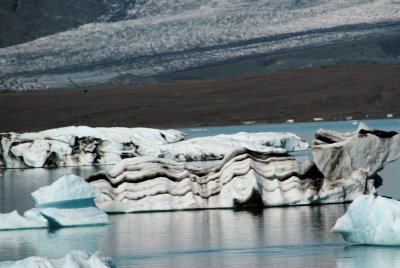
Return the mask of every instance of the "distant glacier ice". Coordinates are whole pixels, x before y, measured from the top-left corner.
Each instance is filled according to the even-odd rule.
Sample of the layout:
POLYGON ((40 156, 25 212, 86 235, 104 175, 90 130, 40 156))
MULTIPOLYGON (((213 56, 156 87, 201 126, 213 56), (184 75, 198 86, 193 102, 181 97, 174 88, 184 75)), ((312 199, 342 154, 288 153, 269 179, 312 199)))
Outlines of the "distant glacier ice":
MULTIPOLYGON (((385 27, 397 29, 399 21, 399 5, 394 1, 350 1, 342 0, 333 2, 321 1, 238 1, 206 1, 180 0, 178 1, 139 1, 129 8, 125 1, 117 1, 128 7, 124 11, 125 15, 117 21, 103 19, 62 32, 40 38, 27 43, 0 49, 0 90, 25 90, 83 86, 109 83, 114 77, 128 73, 138 77, 166 74, 245 57, 311 46, 328 44, 345 40, 355 40, 385 32, 385 27)), ((119 6, 110 3, 110 8, 119 6)))

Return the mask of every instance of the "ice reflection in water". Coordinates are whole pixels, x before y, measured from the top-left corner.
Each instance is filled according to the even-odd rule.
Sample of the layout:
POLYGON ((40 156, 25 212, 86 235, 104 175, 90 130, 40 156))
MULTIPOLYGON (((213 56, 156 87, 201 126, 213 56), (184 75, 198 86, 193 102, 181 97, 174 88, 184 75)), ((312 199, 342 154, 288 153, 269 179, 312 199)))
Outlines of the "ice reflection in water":
POLYGON ((118 266, 127 267, 134 264, 140 267, 214 267, 227 266, 231 267, 249 265, 263 268, 267 262, 277 265, 282 262, 291 267, 295 267, 299 262, 312 267, 322 267, 318 264, 325 263, 335 265, 335 255, 331 252, 333 248, 342 247, 346 245, 338 235, 331 234, 330 230, 337 217, 344 213, 346 205, 327 206, 278 208, 270 208, 259 211, 210 210, 157 213, 143 213, 123 215, 113 215, 112 220, 112 226, 100 246, 101 252, 109 252, 118 262, 118 266), (108 241, 113 241, 111 245, 108 241))
POLYGON ((0 232, 0 261, 11 260, 16 260, 23 259, 30 256, 43 256, 51 258, 59 258, 64 256, 73 249, 83 249, 89 252, 95 252, 97 249, 99 239, 105 235, 109 226, 96 226, 94 227, 77 227, 73 228, 47 229, 17 230, 0 232))

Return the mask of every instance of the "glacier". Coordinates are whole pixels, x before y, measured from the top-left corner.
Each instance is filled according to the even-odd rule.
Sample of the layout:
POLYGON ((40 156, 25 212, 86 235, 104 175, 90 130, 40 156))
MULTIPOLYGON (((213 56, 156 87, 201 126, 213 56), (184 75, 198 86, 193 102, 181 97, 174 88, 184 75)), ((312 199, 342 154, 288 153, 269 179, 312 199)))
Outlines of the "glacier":
POLYGON ((144 128, 92 128, 84 126, 76 127, 72 126, 44 131, 36 133, 6 133, 0 134, 0 167, 13 168, 48 167, 117 164, 121 159, 138 156, 151 156, 172 159, 179 161, 219 160, 235 149, 244 147, 255 150, 282 153, 307 149, 310 145, 292 133, 282 132, 239 133, 228 135, 220 135, 184 140, 185 134, 176 130, 163 130, 144 128))
POLYGON ((58 259, 49 259, 44 257, 34 256, 22 260, 16 261, 6 261, 0 262, 0 267, 9 268, 33 268, 37 267, 48 268, 66 268, 70 267, 95 268, 108 268, 112 267, 112 260, 107 257, 102 257, 98 251, 92 254, 88 254, 87 252, 80 250, 73 250, 65 255, 65 257, 58 259))
POLYGON ((91 185, 85 182, 83 178, 70 174, 72 175, 66 175, 60 178, 51 185, 43 187, 32 193, 36 206, 32 209, 25 212, 22 217, 16 210, 10 213, 0 214, 0 230, 11 230, 41 228, 78 226, 101 225, 109 224, 109 217, 95 205, 93 199, 100 195, 99 190, 91 185))
MULTIPOLYGON (((169 73, 241 58, 286 50, 327 44, 340 41, 361 39, 381 33, 391 26, 397 28, 399 8, 395 0, 369 1, 368 2, 339 0, 334 3, 325 1, 295 2, 289 0, 279 1, 195 1, 191 0, 161 1, 136 1, 133 7, 124 9, 125 16, 116 22, 103 19, 62 32, 42 37, 27 43, 0 49, 0 90, 25 90, 83 86, 109 83, 114 77, 128 73, 138 76, 148 76, 169 73)), ((127 1, 116 1, 124 5, 127 1)), ((116 5, 109 4, 111 9, 116 5)), ((279 61, 275 59, 277 66, 279 61)))
POLYGON ((398 246, 400 245, 400 201, 373 195, 362 195, 355 199, 349 207, 346 213, 336 221, 336 223, 332 229, 332 232, 341 234, 346 241, 362 244, 375 245, 398 246))
MULTIPOLYGON (((101 195, 95 199, 96 205, 106 212, 132 212, 143 211, 242 207, 255 206, 261 207, 274 206, 321 204, 351 202, 360 195, 376 193, 376 188, 380 186, 382 180, 377 174, 386 164, 399 158, 399 133, 369 129, 365 124, 360 124, 359 129, 351 133, 340 133, 318 129, 312 150, 315 162, 307 160, 301 162, 282 152, 262 150, 258 151, 243 147, 235 149, 215 166, 206 168, 195 167, 188 164, 167 159, 162 159, 151 156, 144 156, 123 160, 107 171, 102 171, 89 176, 86 180, 100 189, 101 195), (377 153, 371 155, 371 148, 377 153)), ((180 145, 177 143, 170 146, 180 145)))

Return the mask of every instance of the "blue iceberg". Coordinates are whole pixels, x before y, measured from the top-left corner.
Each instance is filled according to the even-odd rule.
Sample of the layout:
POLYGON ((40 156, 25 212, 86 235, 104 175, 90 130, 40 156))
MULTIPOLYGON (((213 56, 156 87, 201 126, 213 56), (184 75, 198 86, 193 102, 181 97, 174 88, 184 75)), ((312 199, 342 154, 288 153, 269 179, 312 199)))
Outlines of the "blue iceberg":
POLYGON ((46 205, 53 203, 70 202, 75 200, 94 199, 100 195, 100 191, 95 187, 85 182, 81 177, 74 175, 67 175, 60 178, 52 184, 48 186, 44 186, 31 194, 37 206, 41 206, 46 205))
POLYGON ((332 230, 332 232, 341 234, 346 241, 362 244, 377 245, 387 245, 396 246, 400 245, 400 203, 399 201, 379 196, 369 195, 363 195, 355 199, 348 209, 345 215, 338 219, 332 230))
POLYGON ((36 204, 36 207, 25 212, 23 216, 14 211, 10 213, 0 214, 0 230, 9 230, 39 228, 76 226, 101 225, 109 223, 108 215, 95 206, 94 199, 100 195, 99 190, 95 187, 84 181, 84 179, 75 175, 65 175, 51 185, 43 187, 32 193, 33 198, 36 204))

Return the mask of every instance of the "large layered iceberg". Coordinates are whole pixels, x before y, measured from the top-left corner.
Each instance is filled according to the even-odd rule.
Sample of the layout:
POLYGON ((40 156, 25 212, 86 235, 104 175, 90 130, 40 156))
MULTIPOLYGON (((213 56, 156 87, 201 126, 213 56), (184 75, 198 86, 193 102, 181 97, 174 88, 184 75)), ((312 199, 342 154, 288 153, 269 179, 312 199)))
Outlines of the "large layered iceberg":
POLYGON ((109 223, 109 218, 104 212, 97 208, 93 200, 100 195, 99 190, 86 182, 80 177, 73 175, 65 175, 51 185, 43 187, 32 193, 33 198, 36 204, 36 207, 25 212, 23 216, 19 215, 16 210, 10 213, 0 214, 0 230, 27 229, 36 228, 57 227, 76 226, 101 225, 109 223))
MULTIPOLYGON (((95 199, 97 205, 106 212, 128 212, 158 210, 225 208, 249 206, 272 206, 350 202, 360 195, 374 193, 376 187, 380 186, 381 179, 376 173, 388 163, 400 157, 399 135, 394 132, 387 132, 370 129, 364 125, 360 125, 359 129, 352 133, 341 133, 322 130, 317 131, 315 145, 312 147, 315 163, 308 160, 301 162, 276 149, 268 150, 252 150, 244 146, 238 149, 227 147, 234 152, 225 157, 218 165, 210 168, 197 168, 184 163, 149 156, 123 160, 107 172, 100 172, 88 177, 87 181, 101 189, 101 196, 95 199)), ((190 147, 186 151, 207 148, 198 141, 191 146, 190 140, 185 143, 190 147)), ((179 143, 163 146, 173 148, 169 152, 180 149, 179 143)))
POLYGON ((240 149, 225 157, 223 161, 215 167, 202 169, 170 160, 164 160, 152 157, 139 157, 131 159, 125 159, 115 166, 108 172, 100 172, 88 177, 87 181, 101 190, 101 196, 95 199, 96 204, 103 210, 107 212, 129 212, 159 210, 197 209, 214 208, 225 208, 255 206, 272 206, 309 204, 318 201, 318 194, 323 181, 322 175, 311 161, 300 163, 293 158, 283 155, 251 151, 247 149, 240 149))
POLYGON ((346 241, 363 244, 378 245, 400 245, 400 203, 399 201, 379 196, 369 195, 363 195, 355 199, 348 209, 345 215, 338 219, 331 232, 340 233, 346 241))
POLYGON ((306 149, 310 146, 293 133, 273 133, 269 132, 259 133, 239 133, 231 135, 222 135, 199 138, 183 141, 185 134, 176 130, 163 130, 144 128, 93 128, 81 126, 79 127, 68 127, 33 133, 18 134, 14 133, 6 133, 0 134, 0 167, 12 168, 45 167, 74 166, 108 164, 117 164, 121 159, 139 156, 150 156, 173 159, 179 161, 214 160, 221 159, 232 151, 242 147, 260 151, 279 152, 302 150, 306 149))
POLYGON ((27 258, 23 260, 15 261, 16 262, 10 261, 0 262, 0 268, 35 268, 39 267, 44 268, 61 268, 74 267, 97 268, 107 268, 112 267, 112 262, 110 258, 100 256, 100 255, 97 251, 93 254, 89 254, 83 251, 75 250, 68 253, 65 257, 58 259, 50 259, 43 257, 35 256, 27 258))

